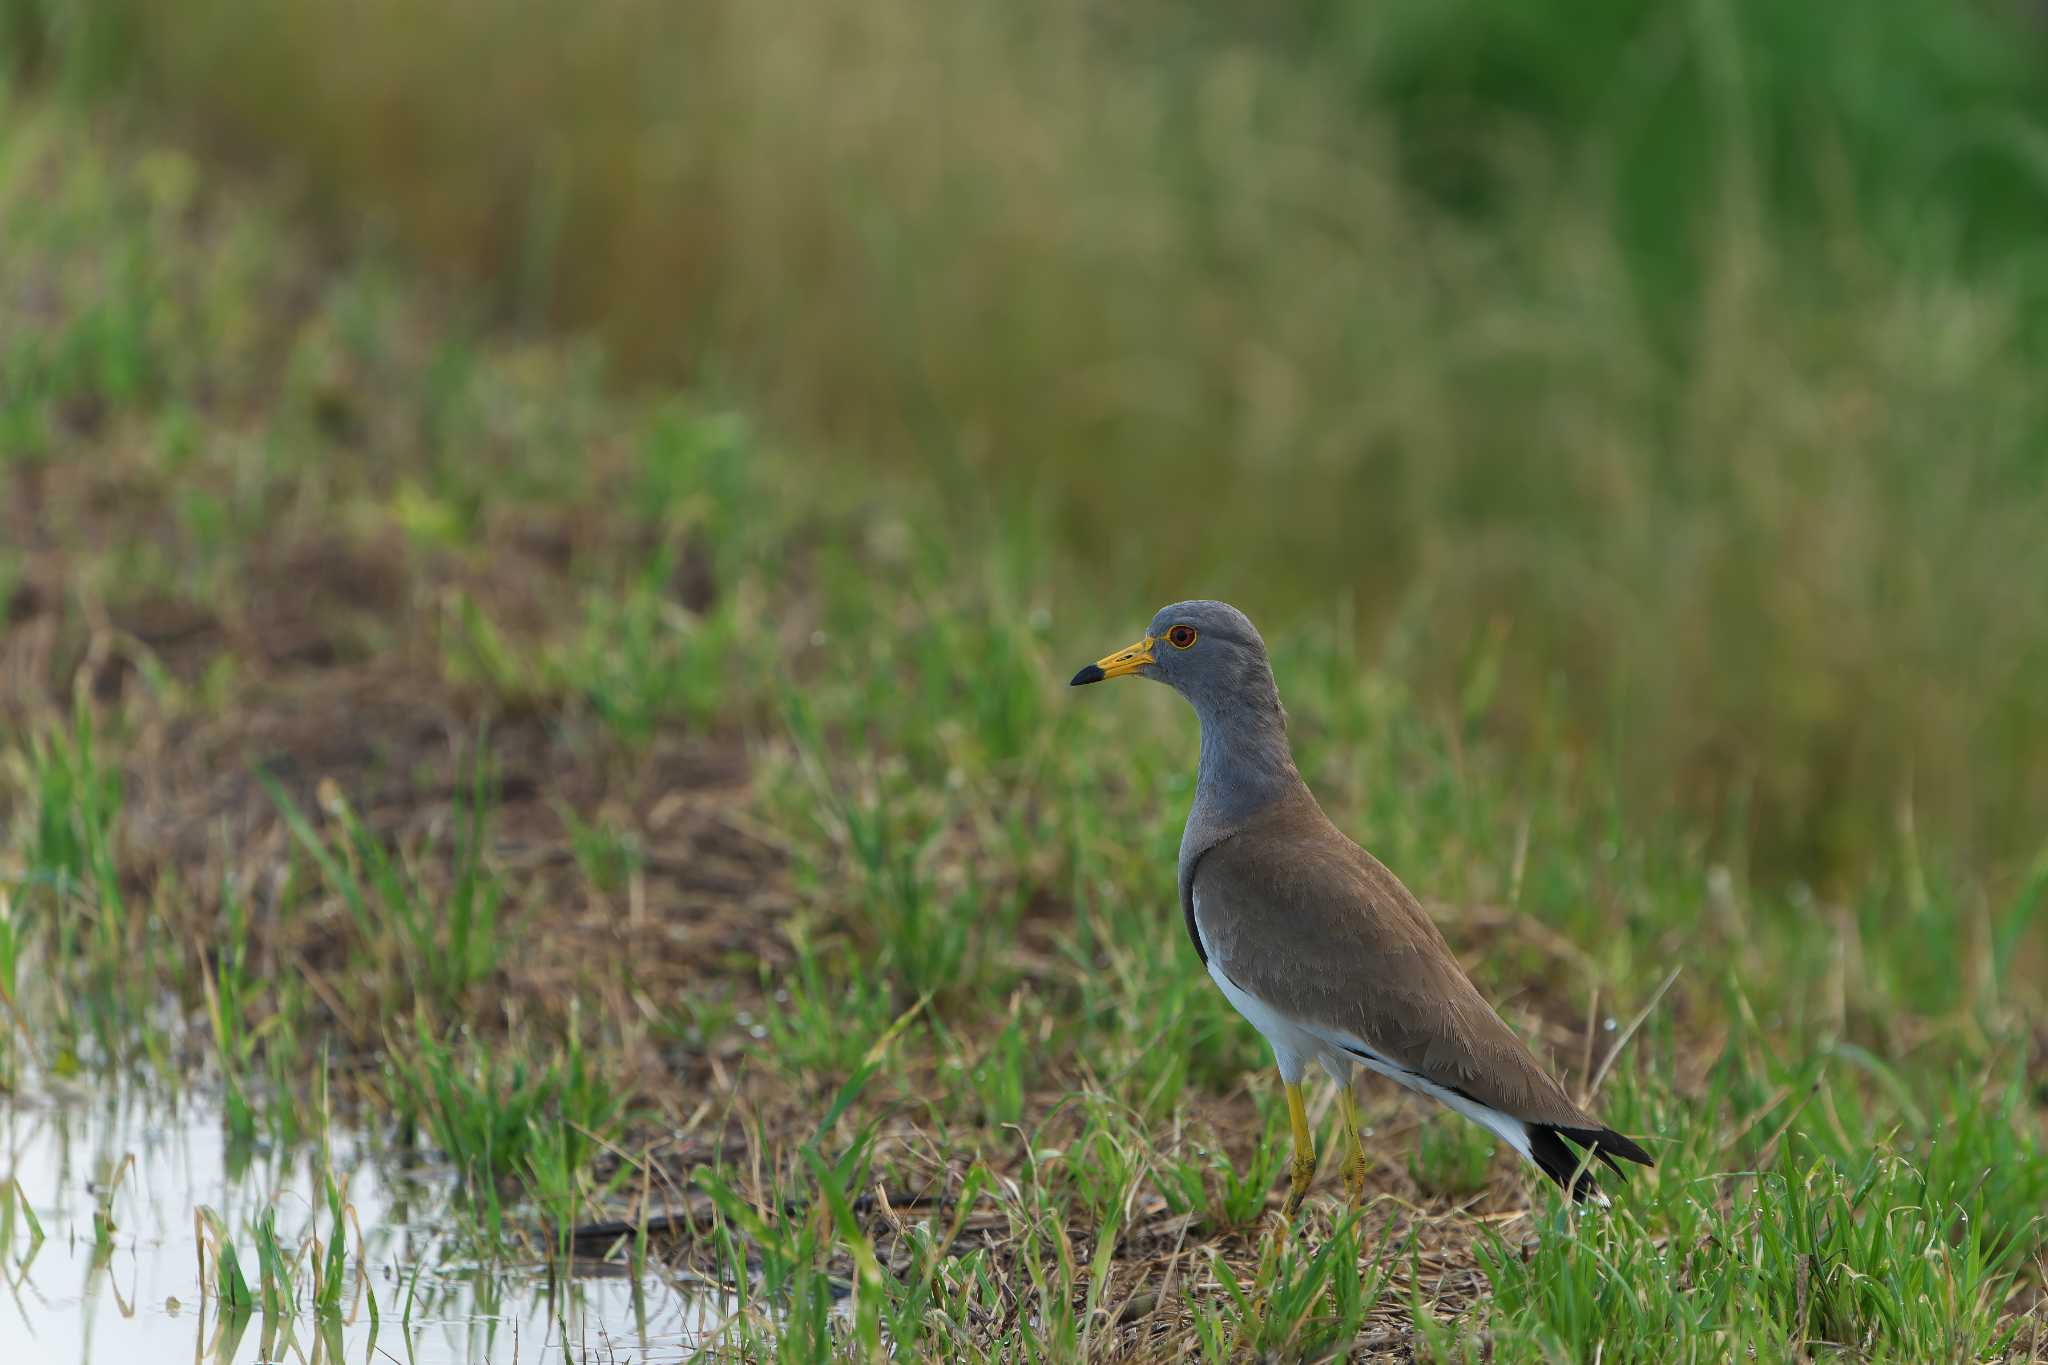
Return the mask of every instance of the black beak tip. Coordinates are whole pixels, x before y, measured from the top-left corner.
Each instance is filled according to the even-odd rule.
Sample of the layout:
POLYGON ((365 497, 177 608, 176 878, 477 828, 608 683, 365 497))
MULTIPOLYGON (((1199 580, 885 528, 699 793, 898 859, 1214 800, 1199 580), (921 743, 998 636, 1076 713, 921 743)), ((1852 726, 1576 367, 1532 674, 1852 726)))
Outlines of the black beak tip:
POLYGON ((1090 664, 1076 673, 1070 682, 1070 686, 1078 686, 1095 683, 1104 680, 1105 675, 1102 669, 1096 664, 1090 664))

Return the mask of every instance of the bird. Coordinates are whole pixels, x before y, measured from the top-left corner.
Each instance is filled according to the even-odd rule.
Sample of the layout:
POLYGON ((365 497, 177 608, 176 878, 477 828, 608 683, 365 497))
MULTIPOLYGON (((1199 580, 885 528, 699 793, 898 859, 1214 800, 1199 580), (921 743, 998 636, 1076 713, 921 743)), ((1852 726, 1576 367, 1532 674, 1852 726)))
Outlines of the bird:
POLYGON ((1191 704, 1201 723, 1197 782, 1178 857, 1179 896, 1188 935, 1207 972, 1233 1007, 1268 1041, 1284 1085, 1293 1146, 1283 1217, 1297 1214, 1318 1167, 1301 1084, 1312 1063, 1340 1087, 1348 1146, 1343 1185, 1352 1204, 1363 1198, 1370 1167, 1360 1136, 1352 1078, 1360 1065, 1481 1124, 1577 1201, 1609 1202, 1593 1172, 1600 1161, 1625 1181, 1618 1158, 1651 1167, 1651 1154, 1577 1105, 1474 986, 1433 920, 1397 876, 1331 822, 1293 762, 1282 703, 1264 641, 1245 614, 1221 600, 1189 600, 1161 608, 1140 640, 1077 671, 1071 687, 1136 676, 1167 684, 1191 704))

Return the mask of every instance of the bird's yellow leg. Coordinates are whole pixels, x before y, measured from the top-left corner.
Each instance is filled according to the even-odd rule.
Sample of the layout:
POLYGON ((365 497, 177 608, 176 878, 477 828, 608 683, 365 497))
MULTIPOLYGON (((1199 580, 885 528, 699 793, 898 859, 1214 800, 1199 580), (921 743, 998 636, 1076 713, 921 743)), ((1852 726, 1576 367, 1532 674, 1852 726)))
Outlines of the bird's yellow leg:
POLYGON ((1344 1186, 1349 1201, 1354 1205, 1360 1202, 1364 1195, 1370 1164, 1363 1148, 1358 1124, 1355 1094, 1349 1082, 1341 1086, 1342 1109, 1348 1144, 1348 1153, 1344 1167, 1344 1186))
POLYGON ((1282 1214, 1290 1219, 1298 1211, 1311 1184, 1317 1166, 1313 1133, 1310 1129, 1301 1086, 1293 1083, 1285 1085, 1293 1142, 1293 1156, 1290 1166, 1290 1188, 1282 1214))

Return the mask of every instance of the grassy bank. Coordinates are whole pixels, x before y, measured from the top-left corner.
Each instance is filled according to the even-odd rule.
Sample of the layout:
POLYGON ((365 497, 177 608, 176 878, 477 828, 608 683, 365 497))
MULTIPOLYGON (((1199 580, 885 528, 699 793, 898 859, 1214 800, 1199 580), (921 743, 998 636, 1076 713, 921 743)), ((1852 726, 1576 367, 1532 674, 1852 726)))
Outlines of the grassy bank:
POLYGON ((1611 762, 1632 806, 1718 824, 1766 872, 1839 891, 1893 840, 1903 807, 1981 870, 2023 870, 2048 826, 2047 606, 2023 586, 2048 580, 2048 416, 2038 378, 2047 342, 2042 34, 2016 6, 1627 2, 1542 16, 1501 0, 1359 6, 1057 5, 455 4, 52 4, 10 0, 7 29, 29 64, 70 86, 143 90, 224 140, 298 165, 329 206, 382 216, 415 250, 470 279, 498 317, 595 329, 635 373, 724 395, 777 435, 849 475, 886 467, 939 490, 936 515, 1000 523, 1017 506, 1136 614, 1197 589, 1247 601, 1270 623, 1306 626, 1347 610, 1366 656, 1430 700, 1456 695, 1474 671, 1496 678, 1489 711, 1508 742, 1546 743, 1555 726, 1611 762))
MULTIPOLYGON (((1783 888, 1751 874, 1743 830, 1642 811, 1613 763, 1571 741, 1574 702, 1507 688, 1516 632, 1467 661, 1448 705, 1330 609, 1272 632, 1302 765, 1334 814, 1423 893, 1479 981, 1564 1077, 1659 1156, 1605 1217, 1579 1218, 1456 1119, 1369 1091, 1373 1201, 1348 1215, 1322 1182, 1298 1237, 1271 1236, 1286 1124, 1259 1042, 1200 974, 1174 914, 1169 868, 1192 776, 1193 721, 1158 688, 1066 692, 1063 678, 1146 619, 1141 575, 1107 592, 1026 518, 950 518, 946 496, 909 480, 832 481, 811 449, 769 439, 727 409, 666 391, 621 398, 595 351, 465 322, 471 304, 264 181, 225 176, 119 119, 14 97, 0 119, 1 595, 0 973, 7 1085, 68 1073, 120 1084, 217 1088, 239 1140, 303 1140, 340 1104, 394 1147, 427 1146, 456 1165, 484 1254, 561 1257, 569 1227, 592 1218, 662 1219, 646 1250, 744 1295, 718 1346, 796 1360, 904 1349, 939 1358, 1314 1355, 1348 1346, 1366 1358, 1971 1360, 2038 1351, 2043 1330, 2040 912, 2048 871, 1986 882, 1961 846, 1903 816, 1835 886, 1783 888)), ((1320 1094, 1313 1118, 1329 1150, 1338 1118, 1320 1094)))

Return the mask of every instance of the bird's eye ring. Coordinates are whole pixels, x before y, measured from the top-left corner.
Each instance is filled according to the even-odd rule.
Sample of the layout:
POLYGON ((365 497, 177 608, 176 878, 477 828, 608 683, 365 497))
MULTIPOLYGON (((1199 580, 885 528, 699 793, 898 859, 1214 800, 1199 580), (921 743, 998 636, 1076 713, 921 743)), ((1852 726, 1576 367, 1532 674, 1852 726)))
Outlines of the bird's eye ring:
POLYGON ((1172 627, 1167 633, 1166 638, 1176 648, 1184 650, 1194 645, 1197 639, 1197 631, 1191 627, 1183 624, 1172 627))

